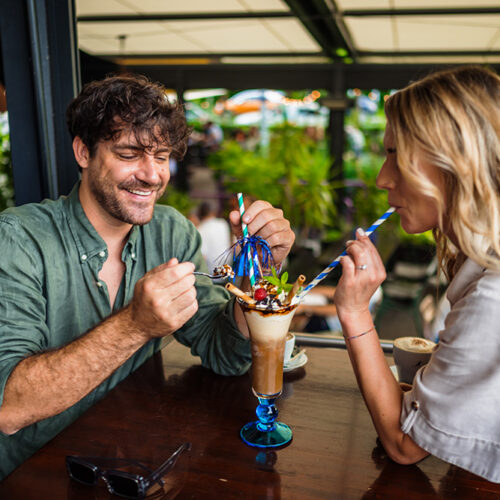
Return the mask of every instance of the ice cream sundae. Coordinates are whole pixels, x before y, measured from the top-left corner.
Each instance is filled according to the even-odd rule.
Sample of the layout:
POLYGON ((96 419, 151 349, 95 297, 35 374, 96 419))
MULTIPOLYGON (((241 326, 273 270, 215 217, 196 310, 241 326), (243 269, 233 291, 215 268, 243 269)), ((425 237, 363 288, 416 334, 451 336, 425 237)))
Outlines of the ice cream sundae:
POLYGON ((280 279, 274 271, 272 276, 266 276, 262 278, 245 294, 229 283, 225 287, 238 296, 238 300, 242 308, 249 328, 252 348, 252 387, 257 397, 276 397, 282 391, 283 375, 283 365, 285 341, 289 326, 297 306, 290 304, 291 299, 305 281, 305 277, 301 276, 294 285, 286 283, 288 276, 285 272, 280 279))
POLYGON ((225 264, 220 266, 215 267, 213 271, 213 275, 222 278, 227 277, 231 279, 233 279, 235 275, 235 273, 231 266, 229 264, 225 264))

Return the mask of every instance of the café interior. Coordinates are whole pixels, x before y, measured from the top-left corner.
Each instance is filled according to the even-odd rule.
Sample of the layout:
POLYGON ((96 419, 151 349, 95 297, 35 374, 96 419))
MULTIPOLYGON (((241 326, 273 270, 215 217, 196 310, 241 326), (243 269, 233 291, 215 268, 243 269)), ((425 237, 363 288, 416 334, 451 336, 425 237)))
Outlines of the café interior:
MULTIPOLYGON (((320 103, 327 111, 326 132, 332 182, 342 182, 347 140, 344 120, 351 105, 348 89, 398 89, 434 71, 466 64, 480 64, 500 72, 500 1, 494 0, 228 0, 171 2, 160 0, 6 0, 0 1, 0 112, 8 112, 14 204, 21 205, 67 194, 79 178, 65 121, 66 106, 85 83, 113 74, 138 73, 163 84, 181 104, 190 90, 223 89, 230 92, 258 89, 276 89, 288 93, 322 88, 320 103)), ((256 404, 246 376, 225 378, 207 372, 182 345, 173 342, 105 397, 0 484, 0 497, 14 499, 90 498, 88 488, 68 479, 64 469, 64 455, 119 456, 141 458, 157 465, 183 441, 193 443, 187 459, 178 461, 176 474, 167 475, 161 492, 150 498, 265 498, 269 499, 440 498, 499 498, 499 486, 433 457, 413 466, 401 466, 391 461, 380 446, 349 365, 341 331, 303 331, 297 322, 295 354, 302 355, 303 364, 284 374, 284 389, 278 404, 281 417, 295 430, 292 446, 268 450, 245 446, 238 435, 238 424, 249 420, 256 404)), ((436 260, 427 250, 424 256, 402 245, 386 256, 391 270, 377 310, 377 324, 384 332, 381 343, 391 366, 394 339, 402 334, 428 337, 447 283, 436 275, 436 260)), ((316 258, 319 271, 343 250, 344 239, 326 247, 320 258, 312 251, 297 255, 295 260, 316 258)), ((109 498, 102 483, 91 498, 109 498)))

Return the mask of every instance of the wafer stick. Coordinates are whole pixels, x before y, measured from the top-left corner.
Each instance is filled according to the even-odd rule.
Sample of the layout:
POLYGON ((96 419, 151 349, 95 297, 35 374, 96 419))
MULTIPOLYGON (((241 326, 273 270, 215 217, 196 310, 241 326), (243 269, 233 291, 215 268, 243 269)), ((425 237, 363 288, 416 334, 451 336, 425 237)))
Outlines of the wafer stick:
POLYGON ((285 304, 289 304, 297 293, 300 288, 303 284, 305 282, 306 278, 304 275, 300 275, 294 283, 292 288, 288 294, 285 300, 285 304))
POLYGON ((248 304, 253 306, 256 302, 256 301, 231 283, 227 283, 225 286, 226 289, 237 297, 238 297, 248 304))

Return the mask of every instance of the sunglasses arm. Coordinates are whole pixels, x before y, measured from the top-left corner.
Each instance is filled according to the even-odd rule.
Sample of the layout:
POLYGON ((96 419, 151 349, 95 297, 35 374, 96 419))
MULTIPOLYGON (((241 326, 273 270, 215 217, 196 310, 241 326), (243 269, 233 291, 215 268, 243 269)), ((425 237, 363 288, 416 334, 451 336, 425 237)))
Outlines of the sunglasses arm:
POLYGON ((169 458, 154 471, 148 479, 148 481, 152 482, 156 482, 162 478, 176 463, 180 455, 183 451, 191 449, 191 443, 187 442, 181 445, 169 458))

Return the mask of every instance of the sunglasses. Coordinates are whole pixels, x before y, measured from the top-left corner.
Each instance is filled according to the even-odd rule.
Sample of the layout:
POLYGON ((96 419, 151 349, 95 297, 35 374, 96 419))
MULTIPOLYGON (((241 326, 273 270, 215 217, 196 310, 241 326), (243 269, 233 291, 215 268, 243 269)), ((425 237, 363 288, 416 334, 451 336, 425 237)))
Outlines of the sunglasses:
POLYGON ((115 458, 83 457, 75 456, 66 456, 66 466, 69 476, 73 479, 88 486, 92 486, 96 485, 100 477, 104 480, 110 493, 126 498, 133 499, 141 499, 145 497, 149 490, 153 485, 158 484, 161 488, 165 484, 162 478, 169 470, 173 468, 182 452, 191 449, 191 443, 183 443, 170 457, 155 470, 153 471, 146 466, 134 460, 115 458), (145 475, 123 471, 113 468, 101 468, 94 462, 124 464, 120 467, 133 466, 138 467, 145 471, 145 475))

